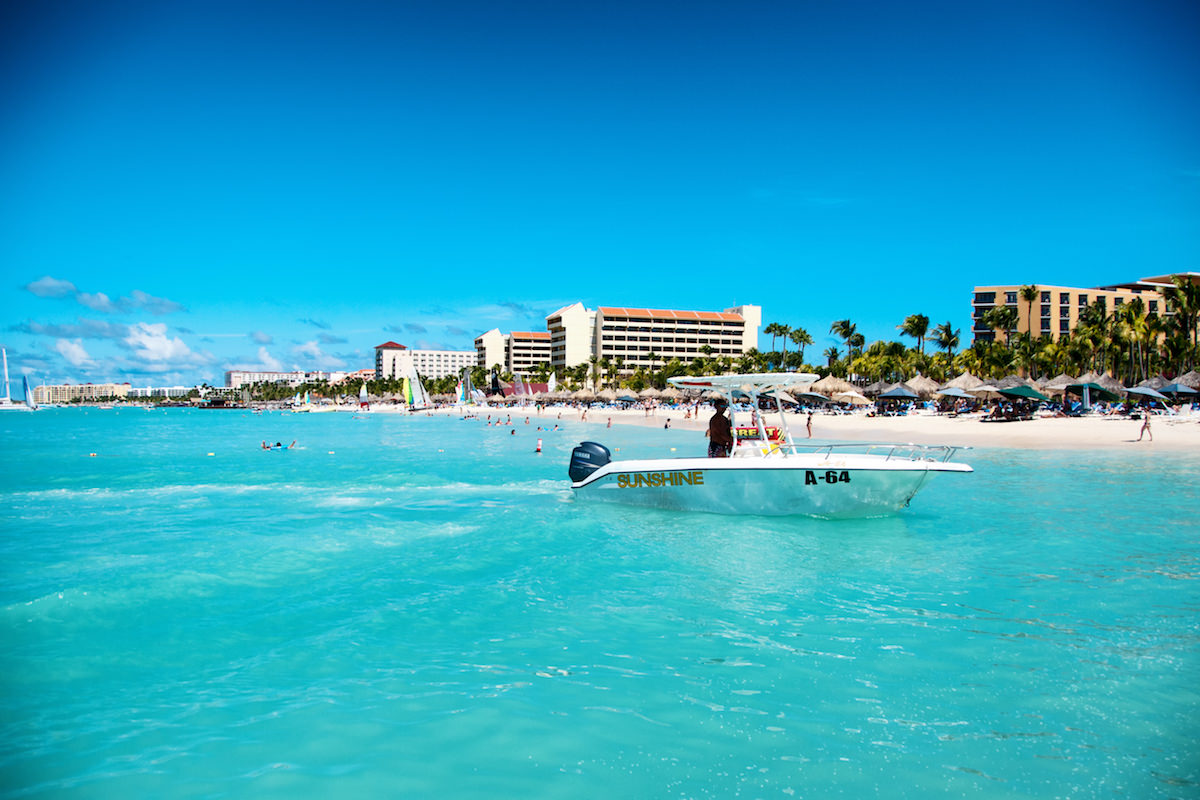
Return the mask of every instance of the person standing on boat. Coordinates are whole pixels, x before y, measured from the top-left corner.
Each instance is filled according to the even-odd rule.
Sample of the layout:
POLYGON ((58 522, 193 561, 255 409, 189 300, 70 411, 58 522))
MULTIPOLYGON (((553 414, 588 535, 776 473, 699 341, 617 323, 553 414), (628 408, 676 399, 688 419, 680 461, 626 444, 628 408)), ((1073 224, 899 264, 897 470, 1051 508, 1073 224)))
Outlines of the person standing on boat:
POLYGON ((728 417, 724 416, 724 412, 728 406, 726 400, 718 398, 714 403, 714 413, 710 419, 708 429, 709 444, 708 449, 708 458, 724 458, 730 455, 733 445, 733 440, 730 421, 728 417))

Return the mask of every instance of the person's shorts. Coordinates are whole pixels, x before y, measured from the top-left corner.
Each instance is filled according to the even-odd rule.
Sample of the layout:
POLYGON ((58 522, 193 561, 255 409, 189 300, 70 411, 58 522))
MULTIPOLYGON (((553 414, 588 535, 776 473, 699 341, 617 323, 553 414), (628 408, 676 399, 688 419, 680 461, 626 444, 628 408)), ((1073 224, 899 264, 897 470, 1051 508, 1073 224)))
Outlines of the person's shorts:
POLYGON ((710 442, 708 449, 708 458, 724 458, 729 456, 730 448, 726 445, 710 442))

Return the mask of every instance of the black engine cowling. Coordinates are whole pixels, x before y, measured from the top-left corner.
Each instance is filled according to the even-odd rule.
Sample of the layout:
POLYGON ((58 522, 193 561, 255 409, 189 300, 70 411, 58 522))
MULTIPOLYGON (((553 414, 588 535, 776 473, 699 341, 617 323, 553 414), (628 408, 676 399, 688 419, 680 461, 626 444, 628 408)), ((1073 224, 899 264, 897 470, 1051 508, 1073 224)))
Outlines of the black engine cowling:
POLYGON ((611 461, 611 454, 608 448, 598 443, 587 441, 581 443, 572 450, 568 473, 572 482, 578 483, 586 478, 596 470, 611 461))

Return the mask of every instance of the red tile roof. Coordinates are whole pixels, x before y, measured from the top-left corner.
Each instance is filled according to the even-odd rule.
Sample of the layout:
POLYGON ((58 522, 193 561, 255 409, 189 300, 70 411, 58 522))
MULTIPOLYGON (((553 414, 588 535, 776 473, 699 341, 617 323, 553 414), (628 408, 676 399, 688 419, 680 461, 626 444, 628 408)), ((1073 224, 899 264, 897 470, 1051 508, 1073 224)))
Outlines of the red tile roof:
POLYGON ((550 341, 550 334, 548 331, 540 332, 513 331, 511 335, 517 337, 550 341))
POLYGON ((636 308, 600 307, 599 312, 606 317, 628 317, 670 319, 681 320, 726 321, 740 322, 744 321, 741 315, 729 312, 707 312, 636 308))
POLYGON ((380 349, 409 349, 405 346, 391 341, 385 343, 377 346, 373 349, 379 350, 380 349))

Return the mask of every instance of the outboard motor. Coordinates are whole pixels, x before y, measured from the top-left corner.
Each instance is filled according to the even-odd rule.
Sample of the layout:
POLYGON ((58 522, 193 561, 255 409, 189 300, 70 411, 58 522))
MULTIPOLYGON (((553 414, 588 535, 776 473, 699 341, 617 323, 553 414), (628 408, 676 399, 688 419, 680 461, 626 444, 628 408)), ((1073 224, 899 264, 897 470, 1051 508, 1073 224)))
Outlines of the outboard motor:
POLYGON ((598 443, 587 441, 581 443, 573 449, 569 466, 569 477, 573 483, 577 483, 585 479, 596 470, 611 461, 611 454, 608 448, 598 443))

